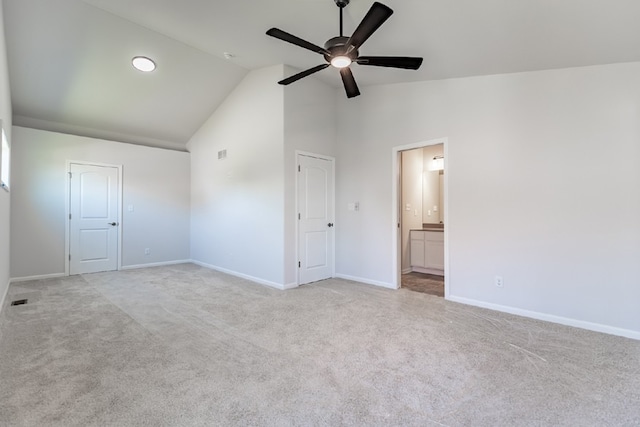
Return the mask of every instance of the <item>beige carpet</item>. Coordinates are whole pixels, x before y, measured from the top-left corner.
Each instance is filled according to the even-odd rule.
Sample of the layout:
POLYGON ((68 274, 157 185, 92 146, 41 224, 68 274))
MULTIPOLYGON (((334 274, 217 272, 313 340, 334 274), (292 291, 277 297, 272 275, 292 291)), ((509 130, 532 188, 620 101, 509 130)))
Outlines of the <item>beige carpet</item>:
POLYGON ((7 301, 28 297, 28 305, 4 307, 0 321, 0 426, 209 426, 214 425, 273 426, 405 425, 420 426, 640 426, 640 342, 484 310, 448 302, 442 298, 402 290, 394 291, 341 280, 329 280, 285 292, 275 290, 189 264, 12 284, 7 301))

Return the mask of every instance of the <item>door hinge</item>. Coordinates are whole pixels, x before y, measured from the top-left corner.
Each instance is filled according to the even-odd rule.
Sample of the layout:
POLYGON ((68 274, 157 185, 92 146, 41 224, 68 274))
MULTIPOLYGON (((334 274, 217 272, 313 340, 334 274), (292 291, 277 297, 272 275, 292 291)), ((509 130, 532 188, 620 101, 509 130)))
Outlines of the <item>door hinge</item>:
POLYGON ((299 212, 298 214, 298 220, 302 219, 301 218, 301 214, 299 212))
POLYGON ((301 172, 301 167, 302 166, 298 165, 298 172, 301 172))
POLYGON ((69 220, 73 219, 72 218, 72 214, 69 214, 69 220))
POLYGON ((298 268, 302 267, 301 266, 301 262, 299 260, 298 264, 298 268))
POLYGON ((68 172, 70 180, 72 177, 72 172, 68 172))
POLYGON ((70 253, 68 259, 69 257, 69 262, 71 259, 71 255, 70 253))

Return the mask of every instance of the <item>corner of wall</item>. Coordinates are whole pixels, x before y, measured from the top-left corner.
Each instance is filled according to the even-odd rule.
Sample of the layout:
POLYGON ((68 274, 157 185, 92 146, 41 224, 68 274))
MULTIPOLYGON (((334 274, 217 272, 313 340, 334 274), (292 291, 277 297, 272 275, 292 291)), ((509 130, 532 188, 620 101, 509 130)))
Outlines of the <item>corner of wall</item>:
POLYGON ((284 65, 274 65, 249 72, 187 143, 191 154, 191 256, 194 261, 225 271, 270 283, 287 284, 283 276, 283 250, 282 246, 284 198, 284 126, 283 121, 284 87, 277 84, 284 74, 284 65), (227 153, 223 159, 217 159, 220 151, 227 153))
MULTIPOLYGON (((4 302, 9 287, 10 269, 10 252, 9 248, 10 242, 10 196, 8 192, 0 189, 0 235, 7 236, 0 241, 0 302, 4 302)), ((0 120, 11 143, 12 135, 12 112, 10 91, 8 65, 7 60, 4 27, 3 2, 4 1, 0 0, 0 120)), ((1 304, 0 309, 1 311, 4 304, 1 304)))

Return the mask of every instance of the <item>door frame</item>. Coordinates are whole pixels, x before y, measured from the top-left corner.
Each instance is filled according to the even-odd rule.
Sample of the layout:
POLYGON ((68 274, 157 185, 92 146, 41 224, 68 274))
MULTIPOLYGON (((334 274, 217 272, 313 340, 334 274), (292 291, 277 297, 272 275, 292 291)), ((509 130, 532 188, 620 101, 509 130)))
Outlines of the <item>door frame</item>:
POLYGON ((448 148, 448 137, 439 138, 405 145, 392 147, 392 221, 391 225, 392 235, 392 269, 393 273, 392 282, 392 288, 399 289, 401 285, 401 265, 402 249, 401 245, 402 233, 401 234, 402 215, 400 209, 402 208, 400 187, 401 183, 401 152, 439 144, 443 144, 444 158, 444 207, 445 211, 444 218, 444 222, 445 226, 444 231, 444 275, 444 298, 449 300, 450 267, 449 269, 450 260, 449 229, 450 225, 449 220, 449 178, 450 174, 448 148))
MULTIPOLYGON (((333 157, 305 151, 295 150, 295 211, 293 215, 295 222, 295 252, 297 263, 300 259, 299 234, 300 221, 298 220, 299 206, 300 201, 298 196, 299 192, 298 183, 299 183, 298 174, 298 169, 300 165, 300 156, 312 157, 332 162, 332 182, 333 208, 331 214, 335 225, 336 196, 335 191, 336 182, 335 177, 336 171, 335 158, 333 157)), ((336 241, 336 228, 334 225, 333 230, 334 234, 331 247, 332 265, 331 278, 335 277, 336 265, 335 261, 336 259, 335 253, 336 241)), ((300 269, 296 265, 296 285, 300 287, 300 269)))
POLYGON ((85 161, 67 160, 65 172, 65 218, 65 276, 70 276, 70 262, 69 258, 70 252, 70 223, 69 219, 70 211, 71 193, 70 189, 71 183, 69 175, 72 164, 102 167, 112 167, 117 169, 118 180, 117 215, 117 221, 120 225, 118 229, 117 260, 117 271, 121 270, 122 266, 122 221, 123 183, 122 176, 123 166, 119 165, 85 161))

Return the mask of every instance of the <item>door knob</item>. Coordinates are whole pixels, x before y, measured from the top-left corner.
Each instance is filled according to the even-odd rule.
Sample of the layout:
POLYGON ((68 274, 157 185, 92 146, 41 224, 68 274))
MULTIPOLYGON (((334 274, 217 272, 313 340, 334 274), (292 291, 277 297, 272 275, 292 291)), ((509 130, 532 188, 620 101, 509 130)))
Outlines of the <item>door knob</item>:
POLYGON ((332 227, 335 225, 332 223, 328 223, 328 227, 332 227))
POLYGON ((112 223, 107 223, 112 226, 116 226, 119 224, 116 222, 110 222, 112 223))

